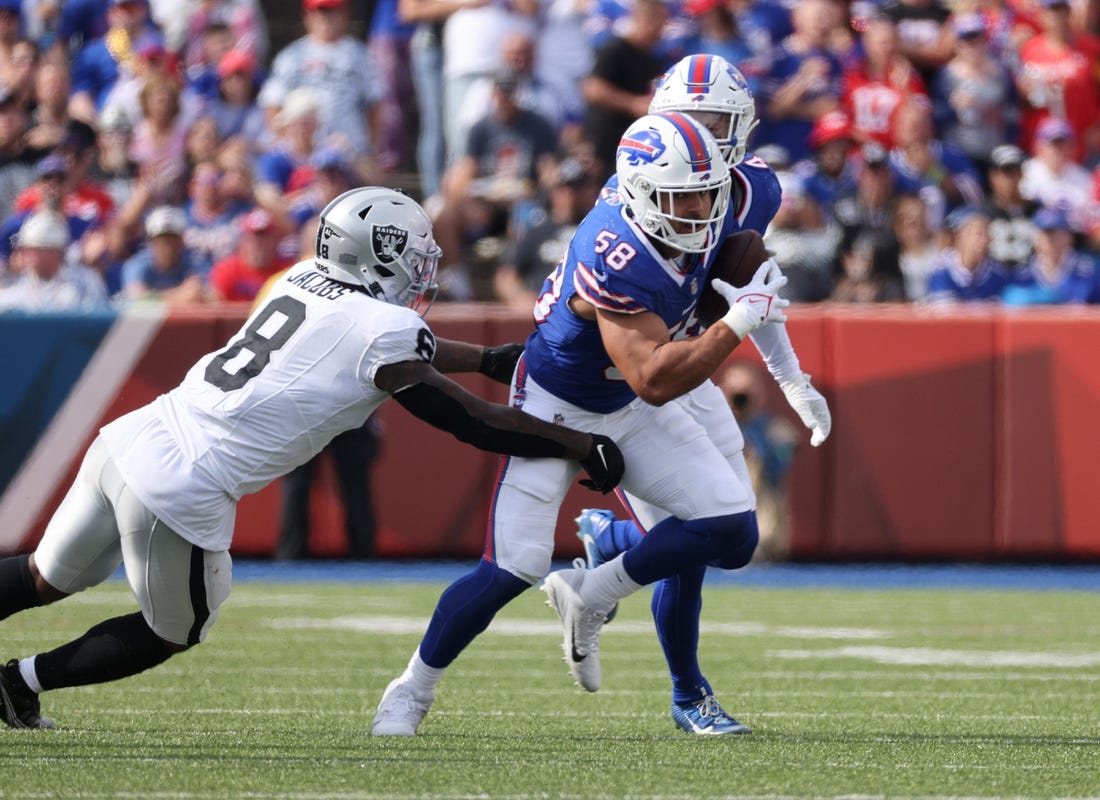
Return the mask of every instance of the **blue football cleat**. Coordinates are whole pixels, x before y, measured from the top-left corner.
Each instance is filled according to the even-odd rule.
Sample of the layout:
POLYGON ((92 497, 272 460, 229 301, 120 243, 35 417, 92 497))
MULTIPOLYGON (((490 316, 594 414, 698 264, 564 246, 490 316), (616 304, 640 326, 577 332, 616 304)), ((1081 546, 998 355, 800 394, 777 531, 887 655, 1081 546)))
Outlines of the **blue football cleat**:
POLYGON ((688 733, 699 735, 751 734, 751 729, 738 721, 724 711, 713 695, 708 695, 701 700, 684 704, 672 703, 671 714, 673 720, 680 729, 688 733))
MULTIPOLYGON (((577 536, 581 541, 584 551, 587 569, 593 569, 604 563, 605 559, 600 554, 596 541, 597 537, 605 531, 615 519, 614 515, 610 511, 598 509, 583 509, 575 521, 578 527, 577 536)), ((607 614, 606 622, 611 622, 617 613, 618 603, 607 614)))

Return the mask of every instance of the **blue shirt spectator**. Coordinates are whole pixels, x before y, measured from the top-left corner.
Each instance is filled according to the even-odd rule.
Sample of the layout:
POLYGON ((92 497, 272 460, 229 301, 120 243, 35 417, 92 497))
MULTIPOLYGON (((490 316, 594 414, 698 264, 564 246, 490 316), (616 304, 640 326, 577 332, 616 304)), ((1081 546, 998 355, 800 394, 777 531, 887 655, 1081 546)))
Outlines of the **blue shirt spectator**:
POLYGON ((1018 274, 1016 280, 1004 293, 1004 303, 1015 306, 1049 304, 1071 304, 1100 303, 1100 278, 1094 258, 1074 248, 1074 236, 1067 213, 1062 209, 1042 208, 1033 216, 1034 231, 1033 238, 1035 252, 1018 274))

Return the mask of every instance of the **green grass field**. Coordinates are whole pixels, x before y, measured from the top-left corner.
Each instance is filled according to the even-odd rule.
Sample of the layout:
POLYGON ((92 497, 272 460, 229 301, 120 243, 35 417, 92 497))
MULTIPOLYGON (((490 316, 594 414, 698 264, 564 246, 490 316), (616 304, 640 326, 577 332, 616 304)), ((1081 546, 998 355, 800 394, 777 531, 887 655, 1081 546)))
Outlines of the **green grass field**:
MULTIPOLYGON (((1067 798, 1100 797, 1100 593, 930 590, 751 589, 707 585, 702 652, 705 669, 726 709, 755 729, 751 736, 703 739, 679 733, 668 718, 669 685, 648 612, 648 592, 629 600, 602 637, 604 689, 589 695, 573 685, 561 660, 558 619, 535 590, 514 602, 448 672, 418 738, 373 739, 367 735, 374 707, 387 682, 403 668, 422 632, 442 584, 239 582, 206 644, 142 675, 118 683, 46 693, 42 706, 61 728, 57 732, 0 730, 0 798, 281 798, 331 800, 350 798, 685 798, 1067 798)), ((27 612, 2 623, 4 659, 53 647, 103 618, 135 610, 125 584, 115 581, 59 605, 27 612)))

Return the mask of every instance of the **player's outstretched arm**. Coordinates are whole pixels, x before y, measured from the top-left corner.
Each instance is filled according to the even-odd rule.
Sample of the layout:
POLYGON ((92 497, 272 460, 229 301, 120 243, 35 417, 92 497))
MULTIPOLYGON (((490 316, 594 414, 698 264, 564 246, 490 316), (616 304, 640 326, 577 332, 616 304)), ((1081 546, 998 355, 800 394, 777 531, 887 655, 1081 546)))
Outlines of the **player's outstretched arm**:
POLYGON ((392 394, 395 400, 418 418, 482 450, 529 458, 562 458, 580 461, 590 477, 581 484, 604 493, 611 491, 621 480, 625 467, 621 452, 610 438, 597 434, 590 434, 540 420, 515 408, 485 401, 444 376, 426 362, 410 361, 382 366, 376 373, 375 382, 378 387, 392 394))
POLYGON ((497 382, 509 385, 517 362, 524 350, 524 345, 520 343, 511 343, 490 347, 452 340, 436 339, 436 349, 432 364, 438 372, 447 373, 479 372, 497 382))

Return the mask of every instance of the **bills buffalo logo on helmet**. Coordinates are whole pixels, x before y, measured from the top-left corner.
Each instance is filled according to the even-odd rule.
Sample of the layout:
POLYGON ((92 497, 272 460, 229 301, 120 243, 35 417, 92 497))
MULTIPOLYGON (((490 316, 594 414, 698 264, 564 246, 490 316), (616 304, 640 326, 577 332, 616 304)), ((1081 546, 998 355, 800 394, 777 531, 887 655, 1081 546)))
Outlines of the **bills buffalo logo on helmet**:
POLYGON ((372 247, 375 255, 379 262, 386 264, 393 262, 403 254, 408 242, 408 230, 388 225, 386 226, 373 226, 372 233, 372 247))
POLYGON ((652 129, 636 131, 631 136, 624 136, 620 141, 618 148, 620 153, 625 154, 629 165, 636 166, 642 163, 651 163, 663 155, 667 148, 659 133, 652 129))

